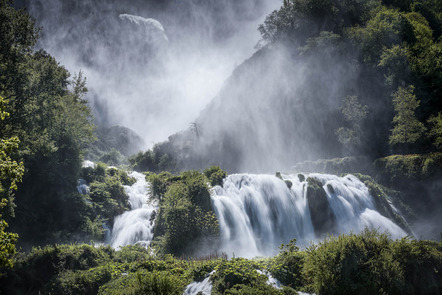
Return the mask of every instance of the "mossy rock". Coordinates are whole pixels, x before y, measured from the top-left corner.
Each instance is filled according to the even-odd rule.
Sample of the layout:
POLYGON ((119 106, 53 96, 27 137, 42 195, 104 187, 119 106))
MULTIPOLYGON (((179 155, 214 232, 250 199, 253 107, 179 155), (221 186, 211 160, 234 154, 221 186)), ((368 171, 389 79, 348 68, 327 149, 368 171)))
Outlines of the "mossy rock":
POLYGON ((307 199, 311 217, 312 222, 315 232, 316 236, 322 236, 323 234, 336 232, 336 217, 330 207, 326 192, 323 187, 321 182, 315 178, 308 177, 307 182, 308 182, 307 191, 307 199))
POLYGON ((275 174, 275 178, 276 177, 280 179, 283 180, 282 176, 280 172, 276 172, 275 174))
POLYGON ((408 218, 414 218, 413 214, 409 207, 402 203, 400 199, 400 192, 389 189, 375 182, 370 176, 359 174, 354 174, 358 179, 362 181, 368 189, 370 194, 373 198, 375 207, 380 214, 390 219, 410 234, 413 234, 409 226, 402 216, 396 213, 392 208, 389 202, 389 198, 393 198, 397 206, 401 211, 408 218))
POLYGON ((289 188, 290 190, 293 185, 293 183, 289 180, 285 180, 285 182, 288 188, 289 188))
POLYGON ((332 185, 331 184, 327 184, 327 187, 330 192, 330 193, 335 194, 335 191, 332 185))
POLYGON ((406 184, 410 181, 424 180, 437 175, 442 175, 442 153, 420 154, 403 155, 394 155, 378 159, 372 164, 377 172, 377 179, 392 185, 398 186, 406 184))
POLYGON ((300 182, 304 182, 305 180, 305 176, 302 174, 298 174, 298 178, 300 182))

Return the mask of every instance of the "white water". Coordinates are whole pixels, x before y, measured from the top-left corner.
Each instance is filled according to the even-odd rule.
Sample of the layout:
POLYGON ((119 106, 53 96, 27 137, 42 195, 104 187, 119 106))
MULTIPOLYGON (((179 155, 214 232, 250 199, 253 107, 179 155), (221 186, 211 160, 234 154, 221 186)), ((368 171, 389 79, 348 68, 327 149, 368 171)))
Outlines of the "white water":
POLYGON ((126 193, 128 194, 131 207, 131 210, 120 215, 115 218, 110 241, 111 246, 116 249, 122 246, 134 244, 140 244, 148 248, 153 237, 153 228, 154 222, 151 218, 154 211, 158 210, 158 205, 155 203, 149 202, 148 189, 148 185, 143 174, 136 172, 132 172, 128 175, 136 179, 136 183, 131 186, 125 186, 126 193))
MULTIPOLYGON (((212 198, 212 203, 220 224, 221 250, 229 255, 248 257, 276 255, 280 243, 286 243, 296 237, 298 245, 308 245, 309 241, 320 239, 315 234, 311 219, 311 214, 321 214, 321 212, 312 213, 309 209, 306 196, 307 181, 300 182, 297 175, 283 175, 283 179, 292 181, 293 185, 290 190, 284 181, 272 175, 233 174, 227 177, 224 181, 223 187, 216 186, 212 198)), ((398 238, 406 235, 405 231, 390 220, 376 211, 373 200, 366 186, 354 176, 350 175, 343 177, 320 174, 305 174, 305 177, 314 177, 322 183, 325 190, 330 207, 336 218, 336 225, 338 233, 361 232, 365 227, 378 229, 382 232, 386 231, 390 232, 393 238, 398 238), (334 192, 330 191, 326 185, 332 185, 334 192)))
POLYGON ((265 275, 269 278, 268 279, 266 283, 271 286, 277 289, 282 289, 280 281, 273 277, 268 271, 264 270, 265 271, 260 270, 257 270, 258 273, 264 275, 265 275))
POLYGON ((206 295, 210 295, 213 286, 210 277, 215 271, 212 271, 211 273, 207 275, 203 281, 199 282, 193 282, 187 286, 183 294, 184 295, 197 295, 200 291, 201 293, 199 294, 206 295))

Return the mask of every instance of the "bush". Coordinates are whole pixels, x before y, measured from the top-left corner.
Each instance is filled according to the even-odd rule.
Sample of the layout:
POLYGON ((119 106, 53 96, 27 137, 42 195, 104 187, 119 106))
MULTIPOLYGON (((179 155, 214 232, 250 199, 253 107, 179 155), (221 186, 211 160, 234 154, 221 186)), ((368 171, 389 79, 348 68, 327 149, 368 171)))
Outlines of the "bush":
POLYGON ((140 294, 147 295, 170 294, 181 295, 186 285, 186 281, 181 277, 170 272, 166 271, 148 271, 142 270, 132 274, 128 274, 119 278, 100 288, 99 294, 140 294))
POLYGON ((436 294, 442 287, 442 275, 436 270, 441 269, 442 261, 441 244, 416 241, 410 241, 407 237, 393 242, 387 234, 381 234, 373 230, 366 230, 359 235, 353 234, 330 237, 319 243, 308 248, 304 268, 304 274, 307 281, 307 289, 318 294, 417 294, 436 294))
POLYGON ((146 177, 151 184, 151 192, 160 202, 160 209, 155 223, 153 247, 157 249, 158 253, 162 255, 169 253, 176 255, 190 255, 199 254, 194 251, 200 243, 205 243, 209 240, 212 248, 216 247, 219 230, 219 226, 218 221, 211 207, 210 193, 206 178, 199 171, 187 171, 182 173, 178 176, 174 176, 166 171, 159 174, 150 174, 146 177))
MULTIPOLYGON (((90 220, 86 222, 84 227, 92 229, 93 223, 99 222, 100 226, 103 221, 107 221, 112 225, 114 217, 130 209, 130 205, 128 201, 128 196, 125 191, 123 185, 132 185, 136 182, 135 178, 129 176, 126 171, 115 168, 109 168, 103 163, 98 163, 95 168, 89 167, 83 168, 81 177, 86 181, 90 183, 89 195, 85 197, 91 207, 91 209, 87 216, 81 215, 85 218, 90 220)), ((89 233, 95 235, 95 231, 89 233)))
MULTIPOLYGON (((241 258, 234 258, 230 260, 220 261, 222 262, 216 266, 216 272, 212 275, 213 285, 213 294, 224 294, 227 290, 239 285, 252 286, 260 285, 266 287, 267 276, 258 273, 256 270, 264 267, 260 263, 241 258)), ((244 287, 242 286, 238 288, 244 287)))
POLYGON ((422 180, 438 175, 442 175, 442 153, 429 153, 431 154, 415 155, 395 155, 378 159, 373 164, 378 174, 378 178, 381 178, 388 184, 399 186, 411 181, 422 180))
POLYGON ((280 247, 280 253, 276 256, 270 260, 270 266, 269 268, 272 275, 277 279, 284 285, 289 286, 293 288, 297 288, 303 286, 302 273, 305 256, 305 252, 300 252, 298 247, 296 245, 296 239, 292 239, 288 244, 282 244, 280 247))
POLYGON ((211 166, 211 167, 204 170, 204 175, 208 178, 211 185, 214 186, 218 185, 222 186, 223 184, 223 180, 227 175, 228 174, 224 171, 218 166, 211 166))
POLYGON ((63 288, 62 284, 68 284, 67 281, 77 280, 77 275, 71 275, 75 271, 86 271, 89 269, 97 267, 110 261, 114 250, 109 247, 102 247, 98 248, 88 245, 56 245, 52 246, 47 246, 43 248, 33 248, 31 252, 27 254, 21 253, 16 257, 15 265, 12 271, 7 274, 4 282, 0 282, 0 290, 7 294, 50 293, 51 288, 63 288), (61 276, 65 276, 56 285, 52 284, 55 278, 61 276), (67 283, 61 283, 64 279, 67 283))

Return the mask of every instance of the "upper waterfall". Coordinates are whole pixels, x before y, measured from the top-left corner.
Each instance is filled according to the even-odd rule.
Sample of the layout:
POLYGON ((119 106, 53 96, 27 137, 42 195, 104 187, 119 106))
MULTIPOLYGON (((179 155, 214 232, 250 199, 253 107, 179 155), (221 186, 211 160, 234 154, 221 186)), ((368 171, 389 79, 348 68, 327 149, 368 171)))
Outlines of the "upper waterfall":
POLYGON ((307 197, 308 185, 306 179, 301 179, 296 175, 282 175, 283 179, 289 181, 290 185, 275 176, 269 175, 236 174, 228 176, 225 180, 223 187, 216 186, 212 198, 212 203, 220 224, 221 242, 221 250, 231 255, 246 257, 263 256, 268 256, 276 254, 279 245, 296 237, 299 245, 305 245, 321 237, 319 227, 333 233, 340 233, 359 232, 367 227, 389 232, 393 238, 404 237, 407 233, 392 221, 379 213, 374 205, 374 201, 367 188, 357 177, 350 175, 343 177, 313 173, 305 176, 319 181, 326 195, 325 204, 316 205, 318 196, 307 197))

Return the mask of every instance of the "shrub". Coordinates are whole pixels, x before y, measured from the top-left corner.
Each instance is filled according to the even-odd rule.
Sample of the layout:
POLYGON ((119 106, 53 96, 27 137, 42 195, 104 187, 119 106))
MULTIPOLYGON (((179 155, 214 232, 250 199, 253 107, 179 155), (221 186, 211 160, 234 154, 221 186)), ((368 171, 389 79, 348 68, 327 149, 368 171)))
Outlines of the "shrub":
POLYGON ((172 294, 180 295, 182 294, 187 282, 180 276, 167 271, 149 271, 141 270, 133 274, 128 274, 119 278, 100 288, 99 294, 139 294, 148 295, 169 294, 174 295, 172 294))
POLYGON ((261 268, 264 266, 256 262, 252 261, 242 258, 234 258, 230 260, 220 261, 222 262, 216 266, 216 272, 212 275, 213 285, 214 291, 213 289, 212 293, 217 294, 224 294, 227 290, 232 288, 236 286, 242 288, 243 286, 238 285, 253 286, 259 285, 266 287, 267 276, 258 273, 256 270, 261 268))
POLYGON ((282 244, 280 247, 280 253, 276 256, 270 260, 270 266, 269 268, 272 275, 277 279, 284 285, 289 286, 293 288, 297 288, 302 286, 302 273, 305 256, 305 252, 300 252, 298 247, 296 245, 296 239, 292 239, 288 244, 282 244))
POLYGON ((177 176, 164 172, 157 174, 149 173, 147 178, 151 185, 151 192, 160 202, 160 209, 155 223, 153 247, 157 250, 160 255, 167 253, 171 253, 175 255, 189 255, 196 254, 194 247, 209 240, 216 246, 217 239, 219 232, 219 226, 216 215, 212 212, 209 188, 206 182, 204 175, 197 171, 186 171, 177 176))
POLYGON ((208 178, 211 185, 214 186, 218 185, 222 186, 223 184, 223 180, 227 175, 228 174, 224 171, 218 166, 211 166, 211 167, 204 170, 204 175, 208 178))
POLYGON ((304 269, 304 274, 307 281, 307 289, 318 294, 437 294, 442 288, 442 277, 438 269, 441 269, 442 261, 441 244, 436 242, 412 241, 407 237, 393 242, 387 234, 381 234, 374 230, 365 230, 360 234, 341 235, 337 237, 330 237, 316 245, 310 246, 307 250, 304 269))

